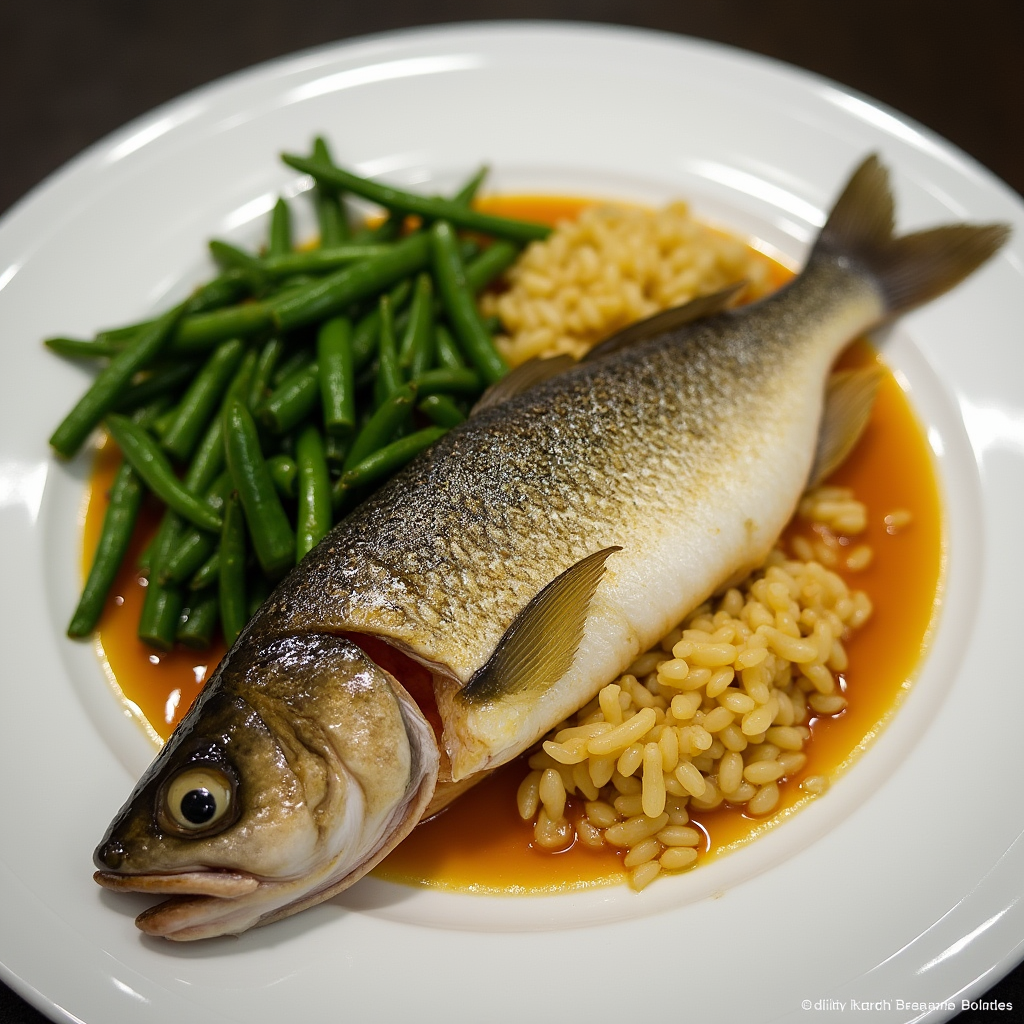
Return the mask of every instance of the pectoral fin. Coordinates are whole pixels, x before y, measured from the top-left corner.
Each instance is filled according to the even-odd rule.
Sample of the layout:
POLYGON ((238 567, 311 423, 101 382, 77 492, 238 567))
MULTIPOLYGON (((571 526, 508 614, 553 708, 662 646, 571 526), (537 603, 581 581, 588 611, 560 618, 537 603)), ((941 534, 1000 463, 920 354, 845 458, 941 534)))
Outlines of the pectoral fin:
POLYGON ((815 487, 830 475, 848 456, 860 438, 869 420, 875 397, 884 372, 876 367, 836 372, 829 378, 815 457, 807 487, 815 487))
POLYGON ((580 643, 591 603, 605 568, 606 558, 622 548, 614 546, 603 549, 584 558, 557 577, 540 591, 517 617, 500 641, 488 662, 477 671, 456 697, 460 702, 478 705, 523 692, 542 692, 560 679, 570 667, 580 643))
POLYGON ((657 336, 725 310, 746 285, 747 281, 740 281, 714 293, 698 297, 683 305, 659 312, 650 317, 629 326, 594 347, 583 357, 583 361, 589 361, 609 355, 649 338, 657 336))

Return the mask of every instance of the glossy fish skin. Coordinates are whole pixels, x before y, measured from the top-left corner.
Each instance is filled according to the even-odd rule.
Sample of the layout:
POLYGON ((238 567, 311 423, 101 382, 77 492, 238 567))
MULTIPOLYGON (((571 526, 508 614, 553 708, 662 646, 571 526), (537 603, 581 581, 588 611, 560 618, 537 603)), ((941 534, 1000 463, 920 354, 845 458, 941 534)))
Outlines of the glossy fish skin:
POLYGON ((516 755, 588 700, 710 593, 760 562, 792 514, 814 462, 825 384, 834 358, 850 339, 953 285, 999 248, 1004 229, 958 227, 892 239, 892 206, 883 170, 871 159, 857 172, 832 213, 803 273, 790 286, 754 306, 723 312, 675 329, 631 329, 629 346, 606 345, 570 370, 487 407, 456 428, 337 526, 280 585, 239 639, 194 709, 132 795, 96 856, 102 883, 122 888, 127 874, 141 891, 179 892, 174 873, 225 872, 222 893, 158 906, 139 926, 178 939, 236 931, 292 913, 351 884, 411 828, 434 788, 448 795, 516 755), (258 824, 244 814, 218 831, 183 840, 161 832, 161 793, 212 736, 219 757, 237 777, 237 793, 264 810, 258 824), (365 778, 390 795, 365 827, 345 801, 335 801, 319 831, 308 824, 313 797, 291 800, 289 787, 312 793, 324 772, 304 772, 302 723, 321 736, 330 721, 336 757, 313 759, 341 778, 345 728, 374 754, 365 778), (342 634, 380 637, 431 669, 443 730, 441 749, 398 681, 370 661, 342 634), (516 670, 532 661, 501 658, 530 636, 561 638, 560 621, 578 617, 580 636, 542 665, 563 665, 554 676, 516 670), (580 567, 599 568, 556 606, 560 616, 537 620, 543 597, 579 575, 580 567), (374 727, 360 709, 361 679, 388 711, 374 727), (408 764, 388 768, 386 751, 392 742, 409 747, 408 764), (289 657, 290 645, 338 653, 332 658, 289 657), (290 875, 266 877, 248 864, 281 863, 290 875), (326 836, 355 836, 340 861, 326 836), (240 915, 216 907, 217 902, 247 908, 240 915), (261 885, 243 894, 247 874, 261 885), (493 674, 497 664, 510 667, 507 678, 493 674), (246 748, 246 729, 260 740, 246 748), (119 851, 133 843, 128 863, 119 851))

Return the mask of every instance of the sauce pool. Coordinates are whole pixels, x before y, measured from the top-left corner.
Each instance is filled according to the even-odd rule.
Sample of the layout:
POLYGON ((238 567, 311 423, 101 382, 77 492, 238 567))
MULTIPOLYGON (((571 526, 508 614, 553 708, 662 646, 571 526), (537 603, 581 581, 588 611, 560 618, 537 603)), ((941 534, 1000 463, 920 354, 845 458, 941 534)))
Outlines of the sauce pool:
MULTIPOLYGON (((855 452, 827 482, 850 488, 869 510, 869 528, 854 543, 871 545, 875 557, 864 571, 835 569, 851 588, 867 591, 875 613, 846 643, 850 666, 841 678, 848 704, 840 715, 812 720, 805 769, 780 784, 781 801, 771 816, 755 819, 728 805, 710 812, 692 811, 692 820, 706 835, 702 857, 723 855, 783 821, 810 797, 799 788, 801 779, 815 775, 832 779, 848 767, 891 717, 909 686, 928 641, 938 604, 943 563, 943 530, 938 488, 925 435, 899 385, 887 370, 868 427, 855 452), (911 512, 910 524, 892 533, 883 518, 898 508, 911 512)), ((374 871, 380 877, 417 885, 464 891, 513 893, 562 891, 624 881, 620 850, 610 847, 595 851, 579 843, 554 854, 534 846, 532 824, 519 819, 514 795, 527 770, 523 758, 503 767, 416 830, 374 871)), ((133 566, 160 515, 155 507, 147 507, 101 618, 96 643, 114 689, 156 741, 167 739, 225 653, 222 642, 201 653, 180 647, 166 654, 139 642, 135 634, 146 586, 133 566)), ((99 449, 86 498, 83 537, 84 564, 87 568, 99 535, 110 486, 121 456, 109 442, 99 449)), ((576 216, 590 201, 557 197, 495 197, 479 204, 489 211, 552 223, 576 216)), ((857 341, 840 359, 843 368, 883 363, 868 344, 857 341)), ((780 285, 792 275, 774 262, 770 267, 773 284, 780 285)), ((807 524, 793 523, 785 535, 815 536, 807 524)), ((569 816, 583 810, 570 798, 569 816)))

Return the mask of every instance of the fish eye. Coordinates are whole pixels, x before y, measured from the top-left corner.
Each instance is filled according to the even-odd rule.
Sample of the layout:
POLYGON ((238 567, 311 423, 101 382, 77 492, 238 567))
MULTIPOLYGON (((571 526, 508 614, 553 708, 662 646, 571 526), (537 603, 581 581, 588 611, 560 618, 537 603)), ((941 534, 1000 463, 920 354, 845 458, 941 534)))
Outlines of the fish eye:
POLYGON ((218 825, 225 826, 233 820, 234 788, 230 779, 222 772, 214 768, 204 767, 190 767, 180 772, 172 778, 164 789, 161 804, 162 816, 166 822, 177 830, 189 833, 206 833, 218 825))

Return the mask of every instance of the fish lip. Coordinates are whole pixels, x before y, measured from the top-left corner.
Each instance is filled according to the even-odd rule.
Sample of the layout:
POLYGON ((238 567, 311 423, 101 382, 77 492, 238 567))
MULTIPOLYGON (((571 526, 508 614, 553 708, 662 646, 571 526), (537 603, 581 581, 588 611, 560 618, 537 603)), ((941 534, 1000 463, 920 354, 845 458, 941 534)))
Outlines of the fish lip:
POLYGON ((93 879, 102 887, 112 891, 129 892, 177 897, 208 897, 231 900, 250 894, 264 884, 259 878, 249 872, 203 868, 179 872, 133 874, 104 870, 95 871, 93 879))

